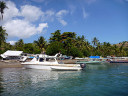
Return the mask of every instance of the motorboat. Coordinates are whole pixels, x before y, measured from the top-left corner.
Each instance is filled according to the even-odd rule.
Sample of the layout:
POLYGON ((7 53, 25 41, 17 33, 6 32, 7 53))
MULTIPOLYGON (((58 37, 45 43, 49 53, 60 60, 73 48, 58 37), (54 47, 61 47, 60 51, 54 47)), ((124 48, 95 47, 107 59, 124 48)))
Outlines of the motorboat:
POLYGON ((83 64, 64 64, 62 61, 60 62, 59 63, 57 59, 61 57, 61 55, 62 54, 58 53, 54 56, 50 56, 42 54, 35 56, 31 61, 27 62, 21 63, 25 68, 40 69, 53 70, 80 70, 85 68, 85 65, 83 64))
POLYGON ((93 64, 100 64, 104 61, 78 61, 75 63, 80 63, 93 64))

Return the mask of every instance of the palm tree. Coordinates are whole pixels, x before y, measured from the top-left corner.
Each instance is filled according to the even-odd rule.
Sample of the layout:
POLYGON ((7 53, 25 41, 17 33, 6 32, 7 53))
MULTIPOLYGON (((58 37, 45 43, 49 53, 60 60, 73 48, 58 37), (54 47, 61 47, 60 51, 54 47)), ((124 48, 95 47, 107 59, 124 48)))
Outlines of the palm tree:
POLYGON ((6 6, 6 3, 2 1, 0 1, 0 12, 3 20, 4 9, 9 7, 6 6))
POLYGON ((94 36, 92 43, 95 47, 98 43, 100 41, 95 37, 94 36))
POLYGON ((6 29, 5 31, 1 25, 0 28, 0 48, 2 43, 3 43, 3 41, 4 43, 7 38, 6 36, 8 36, 7 32, 6 34, 6 29))
POLYGON ((46 43, 48 42, 46 42, 44 37, 43 36, 39 36, 41 37, 37 40, 39 41, 34 41, 34 42, 40 49, 42 54, 43 53, 45 52, 46 43))
POLYGON ((93 46, 93 55, 95 55, 95 49, 99 41, 96 37, 94 37, 92 42, 93 46))
POLYGON ((15 45, 16 49, 21 51, 22 49, 23 51, 24 43, 23 39, 19 39, 21 40, 17 40, 19 41, 15 43, 15 45))

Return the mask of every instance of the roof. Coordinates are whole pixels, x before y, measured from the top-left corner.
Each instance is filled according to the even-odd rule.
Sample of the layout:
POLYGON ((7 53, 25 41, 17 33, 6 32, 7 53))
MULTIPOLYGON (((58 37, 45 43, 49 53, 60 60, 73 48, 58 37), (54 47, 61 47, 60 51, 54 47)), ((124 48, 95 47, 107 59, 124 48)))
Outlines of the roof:
POLYGON ((100 58, 100 56, 90 56, 90 58, 100 58))
POLYGON ((19 56, 24 52, 22 51, 15 51, 9 50, 4 53, 0 55, 4 58, 6 58, 8 56, 19 56))

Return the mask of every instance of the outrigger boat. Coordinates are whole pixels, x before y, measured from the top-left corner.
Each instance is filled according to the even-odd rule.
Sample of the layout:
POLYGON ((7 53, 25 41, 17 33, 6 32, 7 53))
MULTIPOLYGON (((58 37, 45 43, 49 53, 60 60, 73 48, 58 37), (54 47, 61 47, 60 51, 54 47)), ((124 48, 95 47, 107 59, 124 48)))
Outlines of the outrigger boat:
POLYGON ((72 70, 70 71, 80 70, 85 68, 85 64, 65 64, 61 62, 58 62, 57 59, 58 58, 62 55, 59 53, 54 56, 43 55, 42 53, 42 55, 38 55, 33 58, 30 62, 27 62, 21 63, 25 68, 40 69, 55 70, 72 70))

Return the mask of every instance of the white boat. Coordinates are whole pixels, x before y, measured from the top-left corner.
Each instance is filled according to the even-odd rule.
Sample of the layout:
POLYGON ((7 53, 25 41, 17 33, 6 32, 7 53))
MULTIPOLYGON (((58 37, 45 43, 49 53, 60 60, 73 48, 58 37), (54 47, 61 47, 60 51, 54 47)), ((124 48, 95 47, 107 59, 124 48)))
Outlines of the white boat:
POLYGON ((57 59, 60 55, 59 53, 54 56, 42 55, 38 55, 35 57, 29 62, 20 63, 26 68, 39 69, 56 70, 80 70, 86 67, 85 66, 84 64, 63 64, 62 62, 58 62, 57 59))
POLYGON ((61 67, 55 66, 57 67, 51 67, 52 70, 59 71, 77 71, 82 69, 80 68, 75 67, 77 68, 74 67, 61 67))

